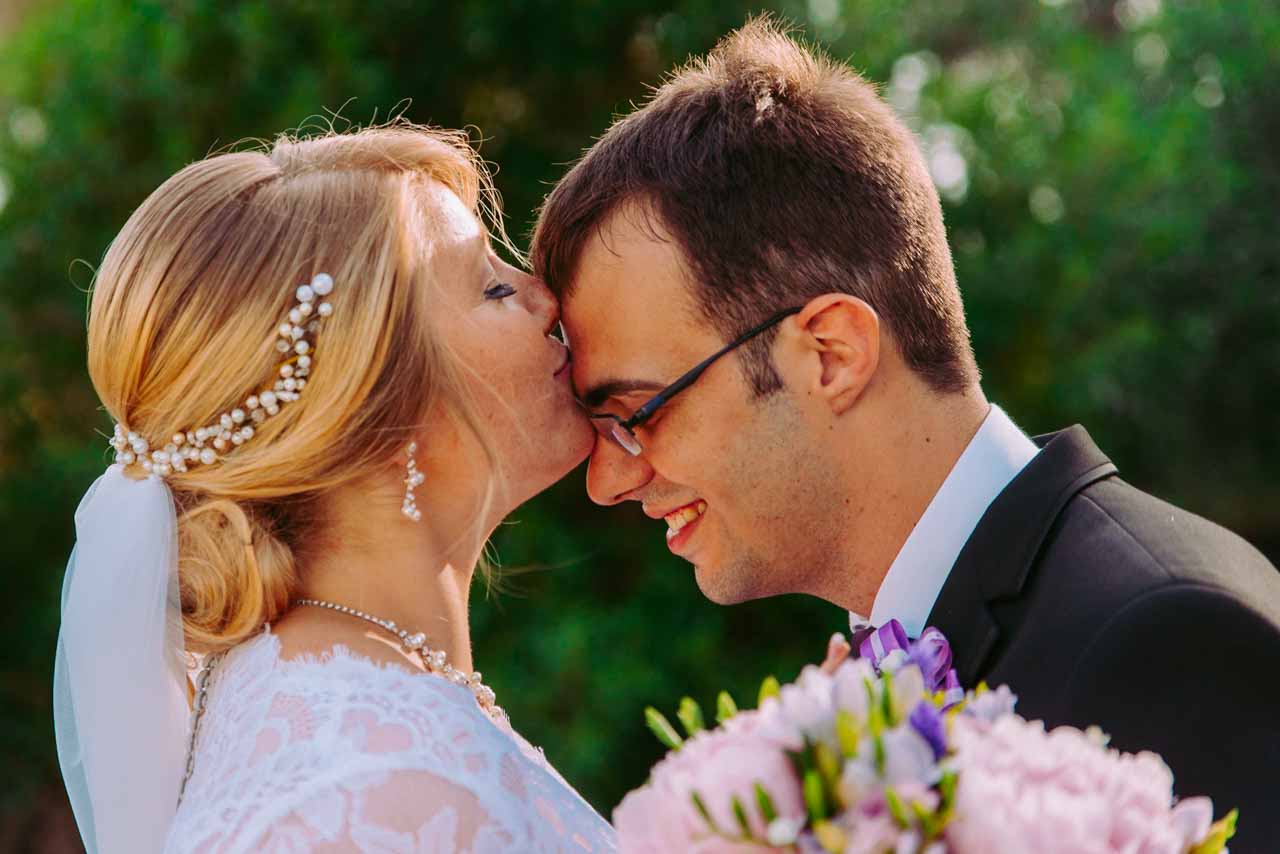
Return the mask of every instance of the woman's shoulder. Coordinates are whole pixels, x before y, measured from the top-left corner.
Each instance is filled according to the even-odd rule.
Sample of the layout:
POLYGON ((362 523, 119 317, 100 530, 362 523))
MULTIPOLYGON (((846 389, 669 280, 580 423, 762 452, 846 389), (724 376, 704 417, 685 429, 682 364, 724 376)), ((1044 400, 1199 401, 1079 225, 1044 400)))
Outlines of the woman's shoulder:
MULTIPOLYGON (((170 850, 253 850, 265 834, 306 827, 313 841, 346 831, 409 789, 432 799, 403 803, 391 812, 400 825, 434 821, 432 834, 444 833, 452 821, 469 839, 510 823, 498 820, 520 796, 511 784, 523 777, 517 770, 519 748, 477 705, 469 689, 339 644, 323 651, 283 656, 280 641, 268 632, 232 650, 214 669, 205 720, 201 722, 194 771, 170 837, 170 850), (338 821, 348 829, 326 826, 325 821, 338 821)), ((362 821, 369 834, 375 825, 362 821)))

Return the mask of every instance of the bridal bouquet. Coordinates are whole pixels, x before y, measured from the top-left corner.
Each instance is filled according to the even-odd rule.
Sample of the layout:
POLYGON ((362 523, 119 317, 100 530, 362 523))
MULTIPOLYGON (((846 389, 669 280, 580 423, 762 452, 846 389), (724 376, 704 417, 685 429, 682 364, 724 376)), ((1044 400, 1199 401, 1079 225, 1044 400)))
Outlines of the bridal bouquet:
POLYGON ((627 796, 613 814, 623 853, 791 851, 803 854, 989 854, 993 852, 1217 854, 1234 832, 1236 812, 1213 824, 1213 803, 1203 796, 1174 801, 1170 768, 1154 753, 1125 754, 1109 748, 1101 731, 1061 727, 1051 731, 1014 713, 1015 697, 1007 687, 963 692, 951 667, 951 650, 940 632, 932 628, 910 643, 900 625, 892 621, 863 643, 863 658, 846 661, 831 675, 809 666, 792 685, 765 680, 758 710, 738 712, 728 694, 720 693, 716 729, 705 729, 701 708, 687 697, 678 712, 687 740, 655 709, 646 710, 649 725, 672 751, 653 769, 649 783, 627 796))

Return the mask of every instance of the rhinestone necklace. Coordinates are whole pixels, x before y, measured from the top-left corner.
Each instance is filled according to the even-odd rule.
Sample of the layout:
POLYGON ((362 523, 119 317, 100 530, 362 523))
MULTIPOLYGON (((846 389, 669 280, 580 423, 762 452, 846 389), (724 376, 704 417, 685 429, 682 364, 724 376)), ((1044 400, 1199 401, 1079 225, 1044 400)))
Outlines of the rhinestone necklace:
POLYGON ((440 675, 452 682, 470 689, 482 709, 496 717, 505 718, 505 712, 495 704, 496 696, 493 690, 482 682, 482 674, 478 671, 468 674, 450 665, 444 651, 431 649, 426 644, 426 637, 422 632, 412 633, 389 620, 385 620, 359 610, 335 603, 316 599, 300 599, 295 601, 294 605, 324 608, 358 618, 371 623, 396 636, 406 651, 417 652, 429 672, 440 675))

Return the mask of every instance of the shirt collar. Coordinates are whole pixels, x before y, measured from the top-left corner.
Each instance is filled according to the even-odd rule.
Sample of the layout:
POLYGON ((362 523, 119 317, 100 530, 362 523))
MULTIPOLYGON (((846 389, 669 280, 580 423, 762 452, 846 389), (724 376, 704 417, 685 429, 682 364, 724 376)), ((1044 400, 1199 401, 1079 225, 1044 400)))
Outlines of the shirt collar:
MULTIPOLYGON (((940 592, 961 550, 992 502, 1038 452, 1037 446, 1009 417, 999 406, 992 405, 988 414, 915 526, 890 567, 874 600, 870 621, 876 627, 896 618, 911 637, 919 637, 940 592)), ((850 613, 851 626, 867 622, 858 615, 850 613)))

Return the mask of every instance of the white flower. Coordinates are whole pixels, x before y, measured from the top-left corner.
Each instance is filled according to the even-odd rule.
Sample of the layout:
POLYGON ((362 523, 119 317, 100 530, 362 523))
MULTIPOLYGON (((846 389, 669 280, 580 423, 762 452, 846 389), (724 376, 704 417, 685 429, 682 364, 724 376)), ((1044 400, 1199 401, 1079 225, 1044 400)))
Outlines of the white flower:
POLYGON ((780 847, 791 845, 795 843, 800 831, 804 826, 806 819, 802 817, 787 818, 780 816, 768 825, 766 833, 766 841, 771 845, 780 847))

